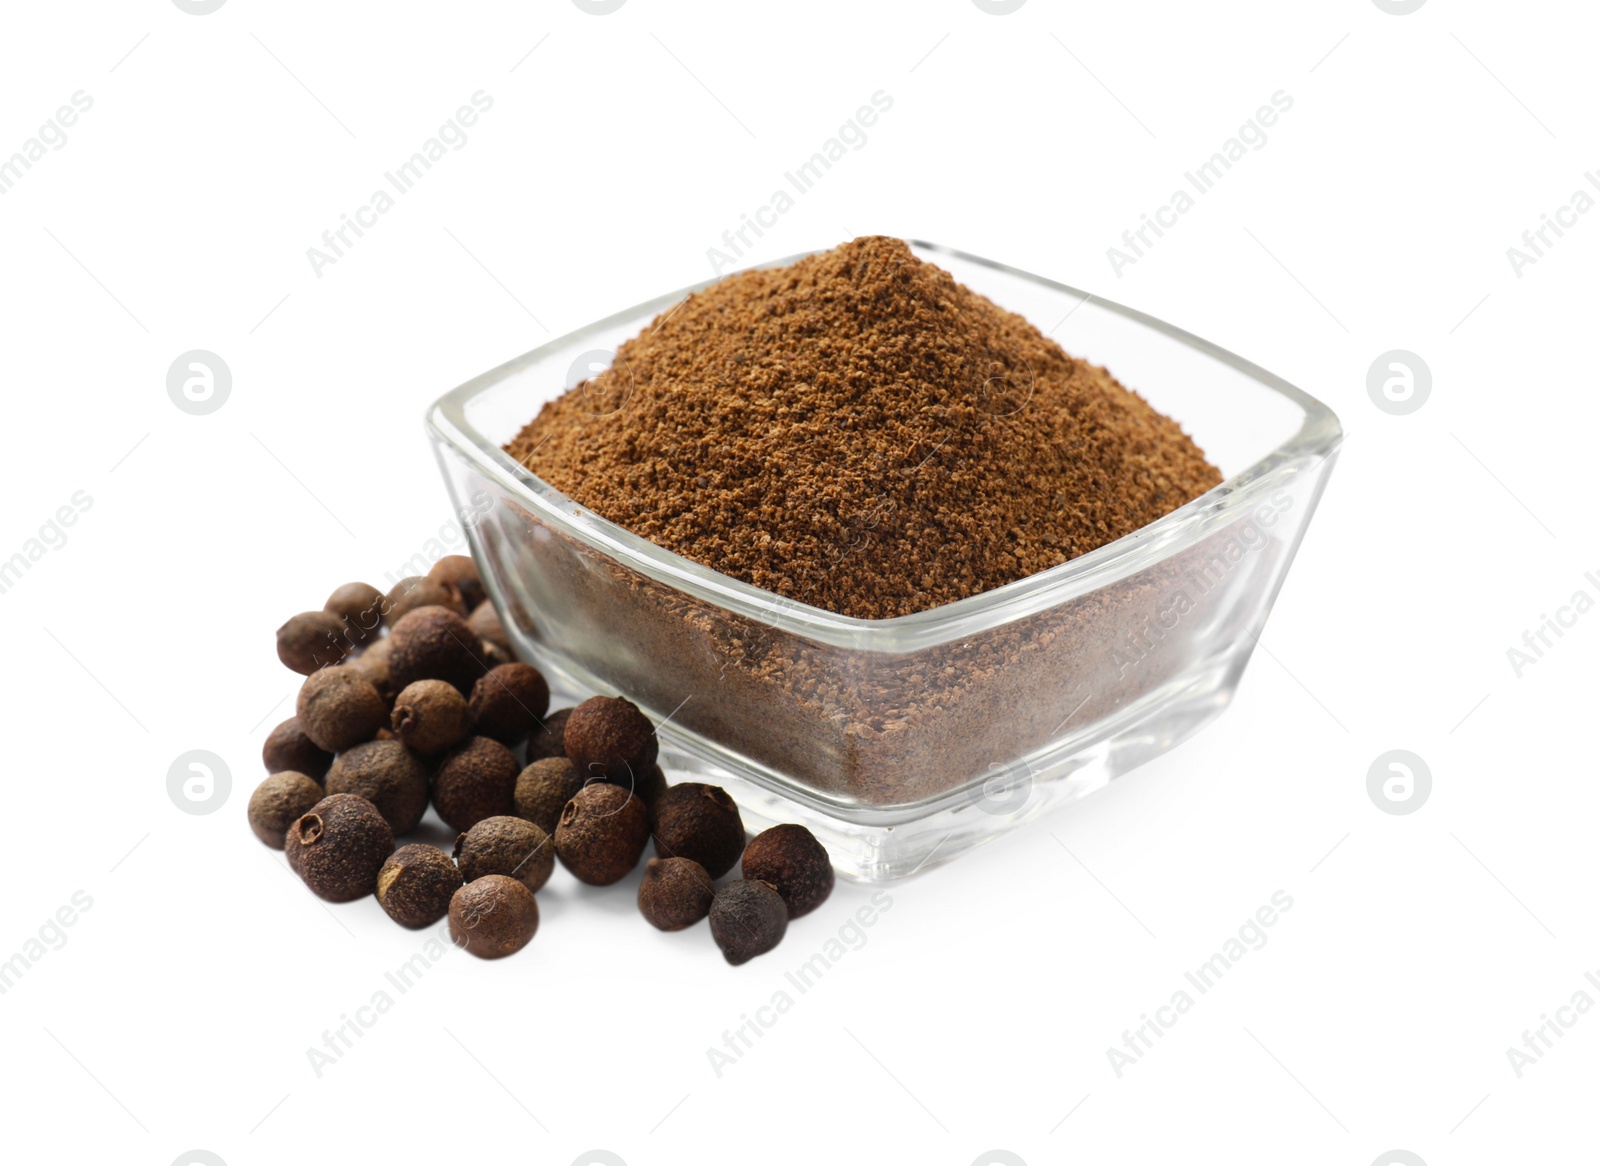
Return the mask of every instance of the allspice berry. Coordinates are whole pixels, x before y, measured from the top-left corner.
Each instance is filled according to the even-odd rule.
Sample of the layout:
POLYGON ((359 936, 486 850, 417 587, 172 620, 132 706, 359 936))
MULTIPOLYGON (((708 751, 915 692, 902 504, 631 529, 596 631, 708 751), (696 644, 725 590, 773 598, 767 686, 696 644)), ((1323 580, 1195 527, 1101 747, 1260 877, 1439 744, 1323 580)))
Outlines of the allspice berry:
POLYGON ((428 573, 427 579, 453 589, 457 594, 466 611, 471 612, 486 600, 486 593, 476 564, 472 557, 458 554, 445 556, 436 561, 428 573))
POLYGON ((556 852, 562 863, 582 882, 598 886, 610 885, 622 879, 637 865, 651 830, 650 814, 643 801, 626 788, 606 783, 592 783, 579 790, 563 809, 554 834, 556 852))
POLYGON ((525 663, 515 662, 494 666, 474 684, 470 704, 474 731, 509 745, 520 743, 538 726, 549 705, 549 689, 544 677, 537 669, 525 663))
POLYGON ((398 694, 391 710, 390 725, 399 740, 422 754, 438 754, 457 745, 472 733, 472 719, 467 700, 453 685, 441 680, 421 680, 412 683, 398 694))
POLYGON ((715 894, 714 884, 707 871, 698 863, 689 858, 653 858, 648 861, 638 894, 638 904, 642 914, 654 926, 663 931, 672 931, 684 929, 707 917, 715 894))
POLYGON ((345 902, 361 898, 374 892, 378 871, 394 849, 393 834, 384 818, 370 802, 354 794, 333 794, 323 798, 288 828, 284 847, 290 867, 315 894, 329 902, 345 902))
POLYGON ((358 745, 338 755, 327 776, 326 786, 328 794, 345 793, 363 796, 378 809, 395 835, 404 835, 415 829, 427 808, 429 797, 428 769, 419 756, 400 741, 379 740, 358 745))
POLYGON ((490 874, 506 875, 520 880, 533 892, 545 885, 554 869, 555 852, 549 835, 536 824, 518 817, 496 816, 482 820, 457 838, 454 850, 454 857, 464 879, 469 883, 490 874))
POLYGON ((263 780, 250 797, 248 805, 248 819, 252 830, 260 841, 275 849, 284 850, 286 832, 295 821, 309 811, 324 795, 323 788, 309 776, 297 771, 275 772, 263 780))
POLYGON ((349 647, 340 618, 326 611, 297 613, 277 630, 277 653, 281 661, 292 670, 303 675, 309 675, 326 666, 339 663, 347 654, 349 647))
POLYGON ((334 755, 318 746, 307 737, 294 716, 278 724, 269 734, 262 748, 263 763, 269 774, 290 771, 302 773, 316 781, 322 781, 333 761, 334 755))
POLYGON ((307 737, 320 748, 336 753, 371 739, 388 720, 388 709, 376 688, 358 671, 348 666, 336 666, 315 671, 304 682, 297 698, 296 717, 307 737))
POLYGON ((635 783, 635 791, 653 812, 660 797, 669 787, 664 773, 660 765, 656 763, 643 778, 635 783))
POLYGON ((545 758, 556 757, 566 758, 564 739, 565 726, 573 710, 569 708, 553 711, 543 718, 543 728, 535 730, 529 739, 527 747, 528 758, 530 762, 545 758))
POLYGON ((467 613, 458 592, 445 584, 419 576, 409 576, 396 583, 383 599, 383 623, 391 629, 406 615, 423 606, 442 606, 461 616, 467 613))
POLYGON ((347 666, 353 668, 371 682, 388 704, 392 702, 398 690, 393 683, 389 669, 389 658, 392 641, 388 638, 370 640, 364 650, 347 662, 347 666))
POLYGON ((383 863, 376 878, 376 896, 384 911, 397 923, 413 929, 429 926, 447 915, 453 894, 463 885, 462 875, 451 858, 435 846, 414 842, 400 847, 383 863))
POLYGON ((631 785, 637 775, 645 775, 657 760, 658 744, 654 726, 634 704, 624 698, 593 697, 581 703, 573 710, 566 723, 563 738, 567 755, 578 772, 588 778, 604 778, 609 781, 631 785))
POLYGON ((515 815, 540 827, 546 834, 553 835, 564 807, 586 783, 565 757, 544 757, 524 768, 518 777, 514 792, 515 815))
POLYGON ((503 745, 489 738, 473 737, 445 756, 435 772, 433 784, 433 805, 445 823, 458 832, 464 832, 486 818, 515 813, 514 794, 520 767, 513 754, 503 745))
POLYGON ((343 584, 331 594, 325 604, 325 610, 340 619, 349 643, 360 644, 377 637, 382 620, 384 595, 375 587, 362 581, 343 584))
POLYGON ((790 918, 798 918, 810 912, 826 900, 834 886, 834 872, 825 848, 806 827, 795 824, 785 824, 772 827, 756 836, 744 850, 741 872, 746 880, 760 880, 772 885, 785 902, 790 918))
POLYGON ((521 881, 504 875, 487 875, 463 886, 453 894, 449 910, 449 929, 453 942, 479 958, 498 958, 512 954, 526 946, 537 930, 539 915, 534 895, 521 881))
POLYGON ((441 606, 424 606, 411 611, 394 624, 390 635, 389 670, 392 683, 401 690, 418 680, 433 679, 447 681, 466 694, 486 670, 477 639, 460 616, 441 606))
POLYGON ((512 660, 515 656, 510 638, 497 611, 491 601, 485 600, 473 608, 467 620, 468 625, 481 640, 499 648, 507 660, 512 660))
POLYGON ((712 937, 730 965, 739 965, 776 947, 786 931, 788 915, 783 899, 769 883, 752 880, 739 880, 728 884, 716 891, 709 913, 712 937))
POLYGON ((663 858, 681 857, 691 859, 700 864, 712 878, 719 878, 735 866, 744 848, 745 832, 737 807, 722 787, 693 782, 672 786, 661 794, 654 807, 656 853, 663 858))

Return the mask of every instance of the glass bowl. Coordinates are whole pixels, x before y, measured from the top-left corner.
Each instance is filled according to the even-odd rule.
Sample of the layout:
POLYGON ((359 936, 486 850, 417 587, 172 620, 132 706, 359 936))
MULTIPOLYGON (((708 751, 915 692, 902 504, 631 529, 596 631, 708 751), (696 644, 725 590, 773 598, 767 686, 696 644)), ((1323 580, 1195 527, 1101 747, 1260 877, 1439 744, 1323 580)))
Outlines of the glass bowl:
POLYGON ((677 779, 725 785, 753 831, 778 822, 803 822, 824 842, 840 875, 861 880, 891 880, 954 857, 1061 803, 1077 799, 1187 738, 1223 711, 1239 680, 1332 467, 1343 433, 1331 410, 1281 379, 1176 327, 1061 284, 935 245, 912 242, 915 253, 1053 335, 1070 354, 1098 363, 1182 425, 1226 476, 1222 485, 1129 536, 1008 586, 915 614, 877 621, 845 617, 753 587, 649 543, 573 502, 510 458, 501 447, 551 399, 608 364, 616 347, 698 287, 674 292, 552 341, 444 395, 427 416, 437 458, 490 594, 519 655, 547 673, 558 707, 596 693, 627 695, 658 722, 663 766, 677 779))

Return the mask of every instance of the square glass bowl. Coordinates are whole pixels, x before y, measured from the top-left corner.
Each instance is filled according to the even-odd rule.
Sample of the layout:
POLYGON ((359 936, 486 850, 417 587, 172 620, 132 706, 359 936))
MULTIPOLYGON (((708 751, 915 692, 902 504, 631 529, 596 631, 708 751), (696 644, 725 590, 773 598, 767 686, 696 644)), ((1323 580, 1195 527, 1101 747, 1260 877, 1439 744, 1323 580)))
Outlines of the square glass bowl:
POLYGON ((666 295, 541 346, 441 397, 427 416, 435 452, 488 589, 519 655, 547 673, 558 707, 596 693, 627 695, 658 722, 663 766, 677 779, 725 785, 753 831, 778 822, 802 822, 820 838, 843 877, 886 881, 951 858, 1061 803, 1076 800, 1185 739, 1220 713, 1233 693, 1333 465, 1343 432, 1330 409, 1281 379, 1217 347, 1151 317, 1054 282, 935 245, 912 242, 916 254, 1053 335, 1070 354, 1100 365, 1182 425, 1226 476, 1222 485, 1129 536, 1008 586, 919 613, 880 621, 845 617, 753 587, 651 544, 573 502, 509 457, 501 448, 551 399, 610 363, 614 349, 698 287, 666 295))

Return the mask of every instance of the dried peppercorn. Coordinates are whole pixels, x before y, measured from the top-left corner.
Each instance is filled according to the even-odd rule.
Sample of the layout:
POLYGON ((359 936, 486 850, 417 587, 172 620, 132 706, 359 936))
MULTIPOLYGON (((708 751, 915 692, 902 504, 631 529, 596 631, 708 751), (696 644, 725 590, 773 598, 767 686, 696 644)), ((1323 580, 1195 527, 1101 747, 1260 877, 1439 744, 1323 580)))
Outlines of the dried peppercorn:
POLYGON ((472 733, 472 719, 467 700, 453 685, 441 680, 414 681, 398 694, 391 710, 390 725, 397 738, 421 754, 438 754, 457 745, 472 733))
POLYGON ((454 858, 465 880, 470 882, 489 874, 502 874, 519 879, 532 891, 538 891, 548 880, 554 868, 555 854, 551 839, 541 827, 520 817, 496 816, 482 820, 458 837, 454 850, 454 858))
POLYGON ((436 679, 451 683, 466 695, 486 670, 479 642, 459 615, 442 606, 424 606, 411 611, 395 623, 388 638, 390 646, 388 663, 391 681, 399 690, 419 680, 436 679))
POLYGON ((834 885, 834 872, 825 848, 806 827, 795 824, 785 824, 772 827, 756 836, 744 850, 742 872, 745 879, 766 881, 775 888, 786 904, 790 918, 798 918, 812 911, 828 897, 834 885))
POLYGON ((365 799, 353 794, 331 794, 322 799, 288 828, 284 845, 290 867, 316 895, 331 902, 347 902, 374 893, 378 871, 394 849, 393 834, 383 816, 365 799))
POLYGON ((689 858, 700 864, 712 878, 719 878, 733 868, 744 848, 745 832, 737 807, 722 787, 693 782, 671 786, 659 796, 653 808, 656 853, 663 858, 678 857, 689 858))
POLYGON ((413 843, 398 847, 377 872, 376 895, 383 910, 397 923, 412 929, 430 926, 447 914, 453 894, 463 885, 463 877, 451 858, 435 846, 419 843, 413 843))
POLYGON ((470 706, 474 731, 509 745, 520 743, 540 724, 549 702, 549 688, 542 674, 527 663, 513 662, 493 667, 475 683, 471 693, 470 706))
POLYGON ((303 675, 309 675, 321 668, 341 662, 350 650, 344 632, 344 625, 338 616, 326 611, 297 613, 276 631, 277 653, 281 661, 292 670, 303 675))
POLYGON ((714 884, 708 872, 691 858, 650 858, 638 892, 638 904, 643 915, 654 926, 663 931, 682 930, 707 917, 715 894, 714 884))
POLYGON ((352 582, 341 585, 329 596, 324 609, 341 620, 346 638, 350 643, 359 645, 378 635, 383 613, 383 593, 371 585, 363 582, 352 582))
POLYGON ((712 937, 730 965, 739 965, 776 947, 785 934, 788 915, 783 899, 769 883, 753 880, 737 880, 718 889, 711 904, 709 915, 712 937))
POLYGON ((327 776, 327 793, 349 793, 364 797, 378 809, 396 835, 404 835, 415 829, 426 810, 429 800, 429 776, 427 767, 416 753, 398 740, 377 740, 358 745, 339 754, 327 776))
POLYGON ((642 779, 635 781, 634 791, 653 811, 659 799, 669 788, 661 765, 657 764, 652 766, 642 779))
POLYGON ((485 737, 473 737, 446 755, 435 770, 432 795, 434 807, 447 825, 458 832, 465 832, 485 818, 514 814, 514 793, 520 768, 514 756, 504 745, 485 737))
POLYGON ((335 757, 332 753, 322 749, 306 736, 296 717, 290 717, 275 727, 269 734, 263 746, 262 755, 263 763, 269 774, 289 771, 302 773, 318 782, 323 780, 335 757))
POLYGON ((650 834, 651 825, 650 814, 643 802, 628 789, 607 783, 592 783, 579 790, 563 810, 554 834, 556 851, 561 863, 582 882, 598 886, 610 885, 624 878, 637 864, 650 834))
POLYGON ((389 656, 391 649, 391 640, 387 638, 371 640, 360 653, 348 661, 347 665, 363 675, 379 692, 387 704, 392 702, 398 690, 393 683, 389 670, 389 656))
POLYGON ((472 612, 486 600, 486 594, 475 561, 468 555, 447 555, 435 562, 425 578, 454 590, 467 612, 472 612))
POLYGON ((467 614, 459 593, 447 585, 421 576, 408 576, 397 582, 385 596, 382 604, 384 625, 392 629, 403 617, 412 611, 425 606, 441 606, 462 616, 467 614))
POLYGON ((520 881, 505 875, 488 875, 462 886, 452 897, 449 912, 449 930, 454 943, 479 958, 500 958, 514 953, 527 945, 537 930, 539 915, 535 895, 520 881))
POLYGON ((573 710, 568 708, 550 712, 543 719, 543 727, 534 731, 528 740, 527 753, 529 762, 552 757, 566 758, 564 734, 566 724, 573 710))
POLYGON ((473 608, 467 620, 468 625, 481 640, 498 647, 508 661, 514 659, 515 655, 510 638, 492 602, 485 600, 473 608))
POLYGON ((516 815, 537 825, 549 835, 553 835, 564 807, 586 783, 563 755, 538 759, 521 771, 514 789, 514 803, 516 815))
POLYGON ((658 744, 654 727, 636 705, 624 698, 592 697, 574 708, 566 721, 563 737, 566 753, 579 773, 589 778, 600 777, 613 782, 631 785, 637 776, 646 774, 657 760, 658 744))
POLYGON ((387 707, 375 687, 358 671, 348 666, 334 666, 312 673, 303 684, 297 697, 296 717, 306 736, 319 748, 336 753, 372 738, 388 719, 387 707))
POLYGON ((286 771, 271 774, 261 782, 249 799, 247 814, 252 831, 265 844, 277 850, 284 849, 286 834, 290 826, 325 796, 323 788, 305 773, 286 771))

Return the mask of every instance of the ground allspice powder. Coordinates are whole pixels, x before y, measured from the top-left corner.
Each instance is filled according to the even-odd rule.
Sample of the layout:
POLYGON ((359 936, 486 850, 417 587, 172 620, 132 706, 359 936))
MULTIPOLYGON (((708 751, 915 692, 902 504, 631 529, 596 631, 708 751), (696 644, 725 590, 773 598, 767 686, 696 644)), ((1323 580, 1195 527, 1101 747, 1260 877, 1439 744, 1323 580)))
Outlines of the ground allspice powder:
POLYGON ((1217 485, 1222 477, 1178 426, 1101 368, 1072 357, 1027 321, 966 288, 895 238, 864 237, 789 266, 738 273, 688 298, 618 350, 612 368, 548 404, 506 448, 511 455, 572 499, 646 539, 723 573, 797 601, 861 619, 901 616, 978 594, 1058 565, 1145 526, 1217 485))

